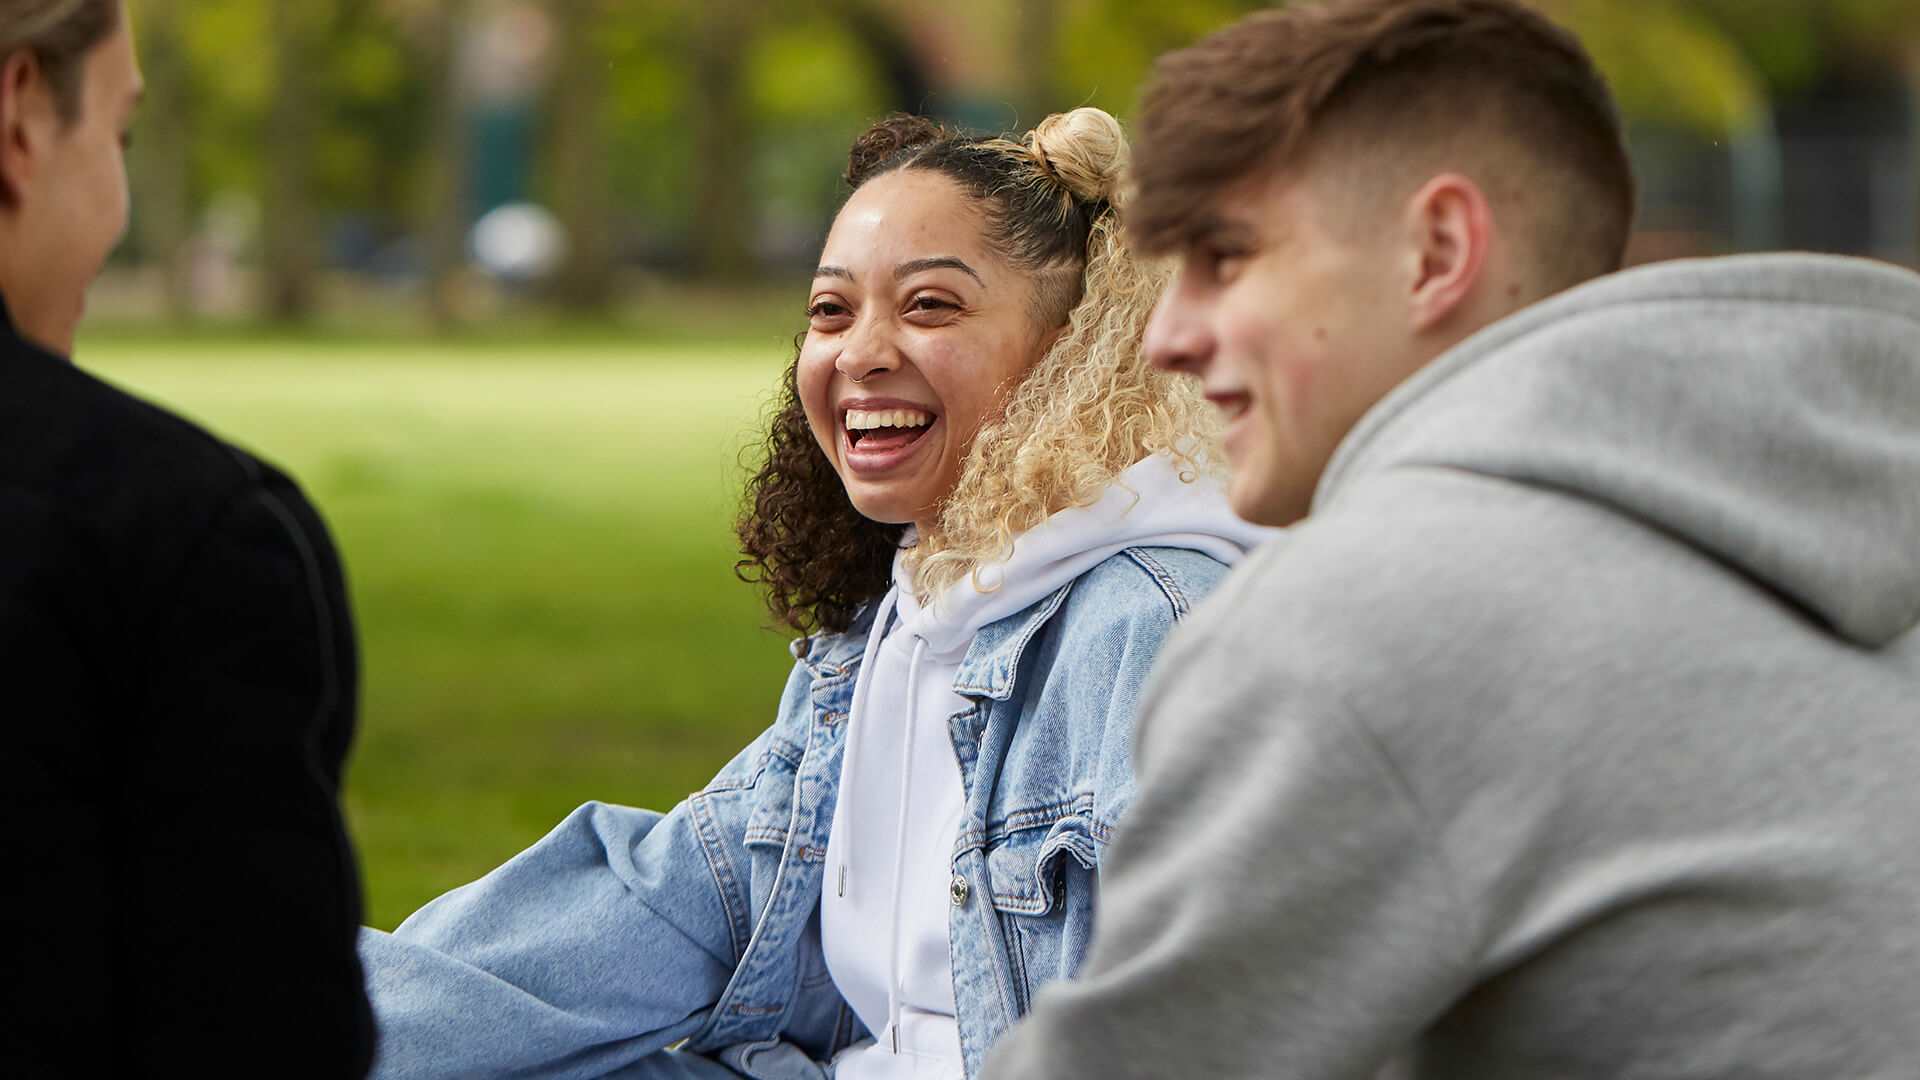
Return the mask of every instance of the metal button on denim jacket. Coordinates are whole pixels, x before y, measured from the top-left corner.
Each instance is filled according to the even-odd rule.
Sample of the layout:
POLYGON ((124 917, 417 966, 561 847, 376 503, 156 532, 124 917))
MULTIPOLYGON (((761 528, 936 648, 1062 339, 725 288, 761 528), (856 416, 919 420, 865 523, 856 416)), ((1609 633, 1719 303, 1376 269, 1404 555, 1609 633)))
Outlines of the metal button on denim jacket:
MULTIPOLYGON (((864 625, 845 634, 802 639, 775 723, 700 791, 666 814, 588 803, 541 841, 478 882, 440 897, 389 935, 367 930, 361 944, 382 1033, 381 1076, 602 1075, 684 1040, 684 1049, 719 1057, 751 1077, 821 1077, 820 1063, 867 1034, 828 976, 817 922, 848 713, 865 641, 864 625)), ((1114 556, 1038 604, 980 630, 960 665, 954 689, 972 704, 948 719, 967 809, 952 852, 949 919, 956 1008, 965 1067, 972 1076, 999 1035, 1027 1010, 1037 987, 1075 972, 1092 932, 1094 883, 1101 853, 1134 793, 1130 757, 1133 710, 1156 653, 1177 619, 1222 577, 1224 565, 1183 549, 1137 548, 1114 556)))

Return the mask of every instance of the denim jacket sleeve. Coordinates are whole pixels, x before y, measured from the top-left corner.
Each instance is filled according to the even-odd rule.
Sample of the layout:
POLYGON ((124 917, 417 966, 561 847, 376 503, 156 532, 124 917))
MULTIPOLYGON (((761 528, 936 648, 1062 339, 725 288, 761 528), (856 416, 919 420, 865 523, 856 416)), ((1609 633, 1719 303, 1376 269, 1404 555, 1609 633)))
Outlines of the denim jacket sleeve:
POLYGON ((733 760, 706 790, 665 814, 598 803, 581 806, 541 840, 489 874, 424 906, 391 934, 364 929, 360 945, 380 1032, 376 1077, 599 1076, 684 1039, 701 1028, 732 977, 742 949, 738 890, 726 886, 728 855, 713 848, 740 840, 713 834, 716 805, 719 818, 742 822, 749 812, 776 731, 770 729, 733 760))

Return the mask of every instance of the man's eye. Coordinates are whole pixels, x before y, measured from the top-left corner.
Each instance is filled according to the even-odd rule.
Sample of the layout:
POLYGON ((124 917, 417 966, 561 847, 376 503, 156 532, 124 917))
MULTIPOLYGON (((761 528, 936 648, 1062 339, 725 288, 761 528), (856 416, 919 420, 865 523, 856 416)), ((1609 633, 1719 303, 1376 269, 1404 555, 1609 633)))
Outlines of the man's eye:
POLYGON ((1246 254, 1242 250, 1218 247, 1203 247, 1196 252, 1198 267, 1206 276, 1217 279, 1231 274, 1246 254))

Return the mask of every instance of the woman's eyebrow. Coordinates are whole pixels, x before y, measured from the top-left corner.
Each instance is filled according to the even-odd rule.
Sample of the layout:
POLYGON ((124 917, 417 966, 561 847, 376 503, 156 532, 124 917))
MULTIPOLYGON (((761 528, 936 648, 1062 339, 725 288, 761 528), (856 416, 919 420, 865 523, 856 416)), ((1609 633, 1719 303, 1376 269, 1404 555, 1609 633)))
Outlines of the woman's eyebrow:
POLYGON ((978 273, 960 258, 953 256, 939 256, 911 260, 897 265, 894 271, 895 280, 901 280, 915 273, 926 270, 943 268, 960 270, 973 278, 984 287, 984 281, 978 273))
POLYGON ((830 265, 822 265, 817 267, 814 276, 816 278, 839 278, 851 281, 856 281, 855 275, 849 270, 842 267, 830 265))

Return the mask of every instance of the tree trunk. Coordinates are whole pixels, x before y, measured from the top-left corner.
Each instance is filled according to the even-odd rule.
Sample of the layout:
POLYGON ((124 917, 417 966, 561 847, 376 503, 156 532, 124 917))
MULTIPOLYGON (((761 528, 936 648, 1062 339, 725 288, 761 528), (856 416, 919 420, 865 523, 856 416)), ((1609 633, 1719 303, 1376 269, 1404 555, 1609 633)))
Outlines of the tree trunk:
POLYGON ((598 0, 564 0, 552 7, 557 21, 555 76, 549 105, 552 194, 555 212, 568 240, 566 254, 553 284, 553 298, 564 307, 589 313, 606 309, 614 298, 614 251, 609 229, 611 213, 610 178, 607 165, 605 60, 595 38, 604 11, 598 0))
POLYGON ((313 160, 318 105, 311 70, 317 5, 308 0, 271 0, 270 23, 275 79, 264 142, 265 189, 262 200, 262 274, 265 316, 276 322, 302 321, 312 313, 315 297, 317 224, 312 191, 313 160))
POLYGON ((1058 7, 1055 0, 1018 0, 1018 17, 1014 23, 1017 35, 1013 52, 1018 69, 1016 74, 1019 112, 1017 128, 1028 131, 1047 116, 1066 107, 1060 100, 1055 72, 1058 64, 1057 47, 1058 7))
POLYGON ((934 82, 912 43, 889 14, 868 3, 857 0, 844 0, 833 9, 834 16, 865 48, 878 67, 889 98, 891 111, 913 114, 926 112, 935 90, 934 82))
POLYGON ((140 45, 146 92, 129 174, 136 211, 133 216, 137 241, 144 258, 162 272, 167 313, 176 320, 190 319, 195 313, 188 245, 192 227, 191 161, 189 136, 185 119, 189 112, 190 67, 180 32, 181 0, 146 0, 140 11, 140 45))
POLYGON ((431 111, 422 231, 426 238, 426 302, 428 316, 435 330, 446 331, 457 325, 459 315, 455 294, 464 264, 464 243, 469 214, 465 185, 467 163, 464 97, 459 82, 458 51, 469 14, 467 0, 435 0, 430 9, 426 31, 427 76, 433 98, 431 111))
POLYGON ((692 47, 695 149, 692 236, 696 263, 703 278, 729 280, 744 278, 752 270, 754 218, 750 179, 753 143, 751 110, 747 98, 746 53, 751 41, 751 26, 743 0, 704 0, 697 9, 692 47))

